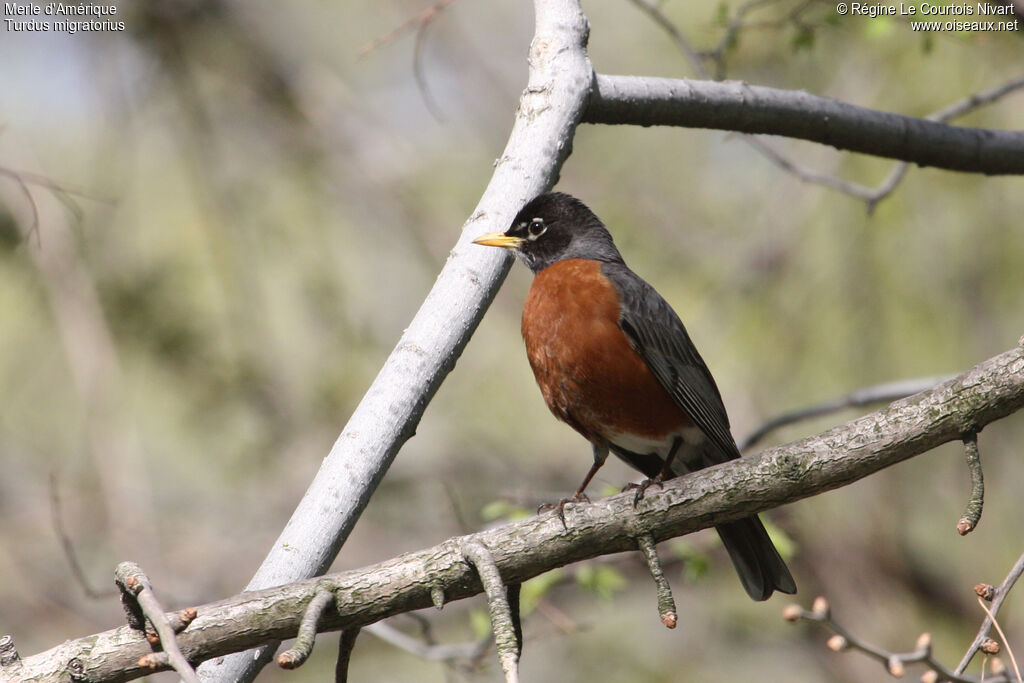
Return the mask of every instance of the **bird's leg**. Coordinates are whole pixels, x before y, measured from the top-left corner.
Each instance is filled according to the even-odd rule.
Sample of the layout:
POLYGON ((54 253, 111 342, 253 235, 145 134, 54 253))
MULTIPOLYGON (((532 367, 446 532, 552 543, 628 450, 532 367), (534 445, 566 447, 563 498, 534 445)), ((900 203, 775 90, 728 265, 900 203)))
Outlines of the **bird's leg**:
POLYGON ((672 465, 677 454, 682 444, 682 437, 678 436, 674 439, 671 448, 659 473, 654 478, 647 478, 638 484, 628 484, 622 491, 636 489, 636 493, 634 499, 634 507, 642 500, 647 489, 652 485, 657 484, 659 488, 663 488, 663 481, 673 477, 672 465))
POLYGON ((555 510, 565 529, 567 529, 564 513, 564 509, 567 504, 582 502, 591 502, 585 491, 587 486, 606 460, 609 452, 608 444, 600 443, 593 443, 594 463, 586 475, 582 483, 571 497, 562 499, 558 503, 541 505, 538 509, 538 513, 550 510, 555 510))

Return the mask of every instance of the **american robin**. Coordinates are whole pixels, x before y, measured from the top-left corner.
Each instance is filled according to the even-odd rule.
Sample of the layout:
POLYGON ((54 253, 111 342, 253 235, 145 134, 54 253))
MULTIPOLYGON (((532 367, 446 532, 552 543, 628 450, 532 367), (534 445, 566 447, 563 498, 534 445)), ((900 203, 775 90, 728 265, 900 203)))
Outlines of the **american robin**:
MULTIPOLYGON (((677 314, 655 289, 627 267, 602 221, 580 200, 563 193, 548 193, 531 200, 518 214, 506 232, 486 234, 474 241, 478 244, 508 248, 536 274, 523 309, 522 331, 530 364, 549 410, 592 443, 594 462, 574 496, 560 503, 586 501, 585 488, 611 452, 647 477, 638 495, 651 483, 740 457, 718 388, 677 314)), ((765 600, 775 591, 795 593, 795 582, 756 515, 716 527, 746 590, 753 600, 765 600)))

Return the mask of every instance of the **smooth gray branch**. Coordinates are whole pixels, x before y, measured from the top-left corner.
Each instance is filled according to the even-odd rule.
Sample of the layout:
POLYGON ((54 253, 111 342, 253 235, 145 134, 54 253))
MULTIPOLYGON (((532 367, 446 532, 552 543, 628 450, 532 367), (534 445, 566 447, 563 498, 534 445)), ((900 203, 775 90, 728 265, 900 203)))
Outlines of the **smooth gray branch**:
MULTIPOLYGON (((510 256, 470 245, 472 240, 485 232, 504 230, 524 203, 554 185, 580 119, 592 81, 592 69, 585 50, 589 28, 577 0, 536 0, 535 34, 529 52, 529 82, 522 95, 511 134, 488 185, 430 292, 346 425, 291 518, 246 589, 255 590, 319 575, 331 564, 402 445, 413 436, 424 409, 457 360, 508 271, 510 256)), ((265 649, 258 656, 247 652, 200 668, 203 681, 237 682, 251 679, 273 654, 265 649)))
POLYGON ((982 173, 987 175, 1024 174, 1024 132, 961 127, 924 119, 875 110, 797 91, 790 91, 730 81, 720 82, 597 74, 593 91, 584 118, 585 123, 682 126, 784 136, 830 145, 836 148, 951 170, 982 173))
MULTIPOLYGON (((464 559, 461 549, 466 542, 484 543, 507 584, 520 583, 551 569, 604 554, 636 550, 636 538, 648 533, 656 543, 846 485, 882 469, 961 437, 966 430, 981 428, 1024 407, 1024 348, 1015 347, 935 387, 820 434, 665 482, 664 490, 651 490, 636 509, 630 492, 568 510, 568 532, 552 512, 442 543, 365 568, 238 595, 200 608, 198 617, 178 638, 178 643, 194 662, 296 635, 305 607, 319 589, 332 590, 338 610, 324 615, 320 628, 337 629, 369 624, 399 613, 432 607, 431 588, 443 585, 447 600, 462 599, 482 592, 479 575, 464 559)), ((46 652, 22 660, 26 675, 38 680, 58 680, 71 666, 94 683, 126 680, 147 674, 136 663, 150 645, 128 626, 60 645, 46 652)))

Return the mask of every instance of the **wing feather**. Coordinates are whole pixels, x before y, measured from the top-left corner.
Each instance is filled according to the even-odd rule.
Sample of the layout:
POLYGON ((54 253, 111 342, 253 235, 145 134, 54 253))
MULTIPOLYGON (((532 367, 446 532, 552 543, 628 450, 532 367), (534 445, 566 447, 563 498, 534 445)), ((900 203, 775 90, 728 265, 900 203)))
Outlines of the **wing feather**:
POLYGON ((676 403, 693 421, 717 448, 720 462, 739 457, 738 449, 731 434, 728 417, 717 386, 677 314, 658 292, 623 264, 606 263, 602 265, 602 273, 610 279, 619 291, 621 308, 620 325, 635 349, 676 403))

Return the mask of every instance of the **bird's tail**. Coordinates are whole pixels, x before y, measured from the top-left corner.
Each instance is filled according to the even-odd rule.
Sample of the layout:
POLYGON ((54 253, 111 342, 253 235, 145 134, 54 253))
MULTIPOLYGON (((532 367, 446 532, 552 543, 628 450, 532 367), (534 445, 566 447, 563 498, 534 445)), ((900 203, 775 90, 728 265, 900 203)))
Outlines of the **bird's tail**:
POLYGON ((764 526, 757 516, 747 518, 717 526, 717 530, 745 589, 753 600, 760 601, 768 599, 775 590, 789 594, 796 593, 796 584, 784 562, 770 539, 764 526))

